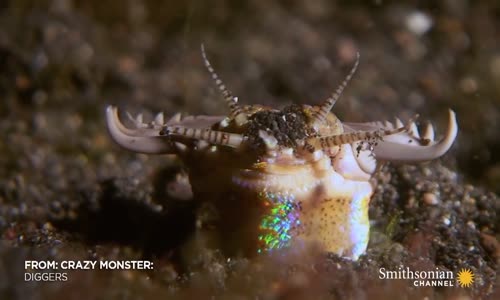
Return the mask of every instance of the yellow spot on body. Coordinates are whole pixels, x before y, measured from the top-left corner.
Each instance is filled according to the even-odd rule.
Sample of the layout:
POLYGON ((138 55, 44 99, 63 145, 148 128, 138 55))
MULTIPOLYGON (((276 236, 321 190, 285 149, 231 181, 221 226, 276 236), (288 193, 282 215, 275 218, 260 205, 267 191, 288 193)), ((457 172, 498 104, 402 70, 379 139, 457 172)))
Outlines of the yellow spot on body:
POLYGON ((256 163, 252 166, 256 169, 264 169, 266 168, 268 164, 265 162, 260 162, 256 163))

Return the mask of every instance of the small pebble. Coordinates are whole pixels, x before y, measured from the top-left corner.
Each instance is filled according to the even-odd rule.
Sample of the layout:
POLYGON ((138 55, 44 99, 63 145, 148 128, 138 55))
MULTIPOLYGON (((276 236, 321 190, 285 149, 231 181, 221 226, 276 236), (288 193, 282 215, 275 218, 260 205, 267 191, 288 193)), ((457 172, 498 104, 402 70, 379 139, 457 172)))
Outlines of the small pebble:
POLYGON ((472 229, 476 229, 475 223, 472 221, 468 221, 467 224, 468 227, 472 229))
POLYGON ((473 77, 471 75, 460 80, 459 85, 461 90, 466 94, 472 94, 478 91, 478 84, 477 80, 473 77))
POLYGON ((427 192, 429 193, 424 193, 423 198, 424 202, 428 205, 437 205, 439 202, 438 196, 433 193, 431 193, 427 192))
POLYGON ((433 26, 433 22, 432 18, 428 15, 420 11, 414 11, 407 16, 406 21, 406 27, 412 32, 418 35, 422 35, 429 31, 432 27, 433 26))
POLYGON ((54 228, 53 226, 50 222, 46 222, 43 226, 43 229, 47 231, 51 231, 55 229, 54 228))

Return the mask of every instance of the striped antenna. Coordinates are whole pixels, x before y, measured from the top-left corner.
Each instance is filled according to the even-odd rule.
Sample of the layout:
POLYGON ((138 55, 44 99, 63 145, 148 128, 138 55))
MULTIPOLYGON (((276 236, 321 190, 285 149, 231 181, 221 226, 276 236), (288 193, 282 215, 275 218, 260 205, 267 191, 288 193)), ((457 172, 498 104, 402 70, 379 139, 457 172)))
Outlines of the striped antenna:
POLYGON ((402 132, 407 129, 403 127, 398 129, 388 130, 362 131, 341 134, 323 137, 319 137, 313 138, 308 140, 308 144, 312 145, 316 149, 320 148, 324 150, 332 147, 341 145, 346 144, 351 144, 355 142, 364 140, 369 141, 371 140, 374 141, 382 140, 383 136, 390 135, 402 132))
POLYGON ((204 62, 206 67, 210 73, 212 78, 223 96, 230 110, 232 116, 236 116, 240 112, 240 108, 237 103, 237 98, 232 95, 231 91, 226 88, 226 87, 213 68, 208 59, 205 51, 204 44, 201 44, 201 51, 204 62))
POLYGON ((329 136, 321 137, 317 137, 307 140, 308 147, 312 146, 314 150, 318 149, 322 149, 323 151, 328 150, 333 147, 345 144, 351 144, 355 142, 361 141, 365 141, 377 143, 379 141, 383 140, 383 137, 386 136, 396 134, 403 132, 408 132, 411 130, 411 126, 419 115, 415 115, 408 123, 406 126, 402 126, 394 129, 386 130, 383 129, 370 131, 360 131, 329 136))
POLYGON ((355 73, 359 64, 360 55, 358 51, 355 63, 350 72, 346 77, 342 83, 337 88, 333 94, 328 98, 325 101, 319 108, 319 109, 314 116, 313 125, 320 125, 324 123, 328 114, 331 110, 342 94, 343 91, 355 73))
POLYGON ((243 136, 239 134, 211 130, 210 128, 195 128, 179 126, 166 126, 160 133, 160 135, 164 135, 181 137, 186 138, 197 140, 202 140, 214 145, 220 145, 227 146, 235 148, 239 147, 243 141, 243 136))

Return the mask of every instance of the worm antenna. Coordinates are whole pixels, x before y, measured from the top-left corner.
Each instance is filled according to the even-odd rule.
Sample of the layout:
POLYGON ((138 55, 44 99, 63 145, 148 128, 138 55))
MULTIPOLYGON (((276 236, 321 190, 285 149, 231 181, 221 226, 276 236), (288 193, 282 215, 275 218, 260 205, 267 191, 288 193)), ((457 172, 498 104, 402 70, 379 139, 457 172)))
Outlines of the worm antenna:
POLYGON ((319 109, 316 113, 313 118, 313 123, 315 127, 316 127, 324 123, 327 115, 341 96, 343 91, 355 73, 359 64, 360 55, 358 51, 355 63, 350 72, 345 78, 343 82, 339 85, 333 94, 328 98, 325 101, 319 108, 319 109))
MULTIPOLYGON (((359 131, 348 133, 339 134, 330 136, 318 137, 312 138, 307 141, 307 144, 313 146, 315 150, 320 149, 324 151, 330 151, 332 147, 339 146, 345 144, 351 144, 355 142, 362 141, 370 141, 374 143, 379 143, 377 142, 382 141, 384 136, 396 134, 409 130, 409 126, 392 129, 382 129, 370 131, 359 131)), ((410 125, 413 121, 410 121, 410 125)), ((414 120, 416 117, 411 119, 414 120)))
POLYGON ((167 126, 160 131, 160 135, 165 136, 171 136, 175 141, 175 137, 187 138, 195 140, 200 140, 208 142, 209 144, 226 146, 234 148, 238 148, 243 141, 243 136, 239 134, 222 132, 220 131, 211 130, 210 128, 195 128, 179 126, 167 126))
POLYGON ((225 101, 229 108, 232 116, 236 116, 240 112, 240 108, 237 102, 237 97, 234 97, 229 89, 225 85, 219 77, 213 68, 207 57, 204 46, 205 45, 201 44, 201 53, 206 67, 219 90, 222 94, 225 100, 225 101))

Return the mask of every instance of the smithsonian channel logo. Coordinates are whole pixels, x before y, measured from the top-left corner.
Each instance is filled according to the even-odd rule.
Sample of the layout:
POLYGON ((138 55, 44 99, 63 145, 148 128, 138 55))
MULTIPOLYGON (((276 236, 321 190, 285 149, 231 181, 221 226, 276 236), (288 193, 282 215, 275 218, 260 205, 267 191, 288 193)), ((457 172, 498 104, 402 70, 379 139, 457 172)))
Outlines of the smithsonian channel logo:
POLYGON ((388 270, 384 268, 379 268, 379 279, 388 280, 411 280, 414 287, 453 287, 458 286, 464 288, 472 286, 474 282, 474 273, 469 269, 464 268, 457 272, 440 270, 441 269, 426 271, 412 270, 408 267, 400 267, 396 270, 388 270))

